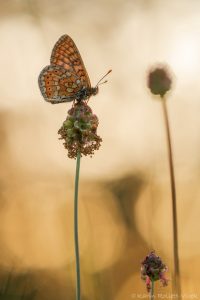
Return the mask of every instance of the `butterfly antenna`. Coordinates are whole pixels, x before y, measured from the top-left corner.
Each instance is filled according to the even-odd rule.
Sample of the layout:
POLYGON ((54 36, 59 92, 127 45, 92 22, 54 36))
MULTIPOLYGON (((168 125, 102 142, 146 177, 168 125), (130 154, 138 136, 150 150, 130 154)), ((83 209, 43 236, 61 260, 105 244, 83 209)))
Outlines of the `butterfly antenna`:
POLYGON ((107 80, 105 80, 105 81, 101 83, 101 82, 108 74, 112 72, 112 70, 109 70, 98 82, 96 85, 96 87, 101 84, 103 84, 107 82, 107 80))

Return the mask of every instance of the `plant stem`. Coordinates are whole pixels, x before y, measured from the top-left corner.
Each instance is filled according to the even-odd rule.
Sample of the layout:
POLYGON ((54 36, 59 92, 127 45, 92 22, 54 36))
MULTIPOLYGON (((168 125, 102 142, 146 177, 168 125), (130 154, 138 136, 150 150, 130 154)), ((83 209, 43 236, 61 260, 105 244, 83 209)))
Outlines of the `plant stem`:
POLYGON ((154 280, 151 280, 151 287, 150 296, 150 300, 153 300, 154 298, 154 280))
POLYGON ((81 298, 81 293, 80 274, 80 267, 79 252, 79 248, 78 229, 78 194, 79 182, 80 164, 81 156, 80 152, 77 153, 76 166, 75 183, 74 202, 74 239, 75 249, 76 267, 76 300, 80 300, 81 298))
POLYGON ((166 102, 166 100, 163 96, 162 101, 164 119, 166 132, 167 142, 168 151, 168 155, 170 174, 171 191, 172 203, 172 208, 173 230, 173 250, 174 266, 174 270, 172 283, 173 293, 179 294, 178 295, 178 297, 181 297, 180 275, 179 261, 178 248, 178 229, 177 214, 176 193, 175 176, 174 171, 173 156, 171 138, 168 114, 166 102))

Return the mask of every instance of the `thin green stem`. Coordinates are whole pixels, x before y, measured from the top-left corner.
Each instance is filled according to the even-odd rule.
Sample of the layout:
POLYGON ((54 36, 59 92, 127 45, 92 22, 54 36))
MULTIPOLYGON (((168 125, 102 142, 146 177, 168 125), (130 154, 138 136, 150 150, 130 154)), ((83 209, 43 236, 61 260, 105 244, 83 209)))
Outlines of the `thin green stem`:
POLYGON ((154 298, 154 280, 151 280, 151 285, 150 296, 150 300, 153 300, 154 298))
POLYGON ((80 164, 81 156, 80 152, 77 153, 76 166, 75 183, 74 202, 74 239, 75 249, 76 267, 76 300, 80 300, 81 298, 81 292, 80 273, 80 267, 79 252, 79 248, 78 229, 78 198, 79 182, 80 164))
POLYGON ((176 190, 175 179, 174 166, 173 159, 173 155, 171 139, 170 128, 168 114, 166 102, 166 100, 163 96, 162 101, 163 112, 164 118, 166 131, 167 143, 168 151, 168 155, 170 174, 171 191, 172 203, 172 208, 173 230, 173 245, 174 267, 174 271, 173 278, 172 282, 173 292, 174 293, 178 294, 178 297, 181 297, 180 273, 179 261, 178 248, 178 230, 177 211, 176 190))

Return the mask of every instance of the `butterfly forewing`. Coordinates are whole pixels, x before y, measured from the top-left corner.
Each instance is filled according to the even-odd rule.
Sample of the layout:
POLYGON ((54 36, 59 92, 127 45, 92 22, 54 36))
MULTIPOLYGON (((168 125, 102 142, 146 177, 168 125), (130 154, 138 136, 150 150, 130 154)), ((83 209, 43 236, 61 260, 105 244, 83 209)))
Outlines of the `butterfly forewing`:
POLYGON ((79 77, 70 70, 67 71, 67 70, 60 66, 49 65, 44 68, 41 72, 38 79, 41 92, 45 100, 49 102, 54 103, 68 102, 76 99, 76 94, 82 89, 83 85, 83 84, 79 77))
POLYGON ((67 102, 75 100, 79 101, 88 99, 90 96, 95 94, 91 86, 89 78, 81 57, 79 52, 75 44, 71 38, 67 35, 63 35, 57 42, 53 48, 50 61, 50 65, 45 67, 40 74, 38 81, 41 92, 45 100, 51 103, 56 103, 67 102))
POLYGON ((80 54, 75 44, 71 38, 67 35, 63 35, 57 42, 54 47, 52 51, 50 63, 53 64, 61 66, 68 71, 72 72, 73 73, 77 75, 87 88, 91 88, 90 80, 80 54))

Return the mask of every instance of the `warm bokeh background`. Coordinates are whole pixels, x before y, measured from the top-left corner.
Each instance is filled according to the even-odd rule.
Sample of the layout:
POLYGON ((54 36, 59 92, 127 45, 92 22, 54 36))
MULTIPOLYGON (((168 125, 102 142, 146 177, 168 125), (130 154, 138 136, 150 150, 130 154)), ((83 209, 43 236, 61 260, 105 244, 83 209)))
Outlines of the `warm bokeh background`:
MULTIPOLYGON (((0 287, 15 299, 22 293, 29 299, 48 300, 74 299, 75 288, 74 275, 73 224, 73 194, 75 161, 68 159, 57 133, 71 104, 50 105, 43 100, 38 87, 37 79, 42 67, 48 65, 52 47, 60 36, 67 33, 74 39, 80 51, 93 84, 109 69, 114 69, 108 78, 109 83, 100 87, 100 94, 90 100, 90 105, 100 119, 99 132, 103 139, 103 145, 93 158, 82 158, 80 193, 80 240, 83 300, 127 300, 136 299, 136 293, 145 293, 145 286, 140 277, 140 262, 150 250, 155 249, 169 267, 168 277, 171 278, 172 264, 172 242, 171 205, 165 134, 160 103, 152 98, 146 87, 146 74, 148 67, 157 62, 167 62, 174 74, 174 87, 168 102, 173 140, 178 199, 178 210, 182 288, 185 299, 191 299, 191 295, 200 300, 199 278, 200 274, 200 245, 199 224, 200 204, 199 199, 200 131, 200 2, 196 0, 79 0, 0 0, 0 35, 1 39, 0 54, 0 137, 1 141, 0 170, 1 199, 0 204, 0 287)), ((157 291, 169 294, 171 287, 164 289, 157 283, 157 291)))

